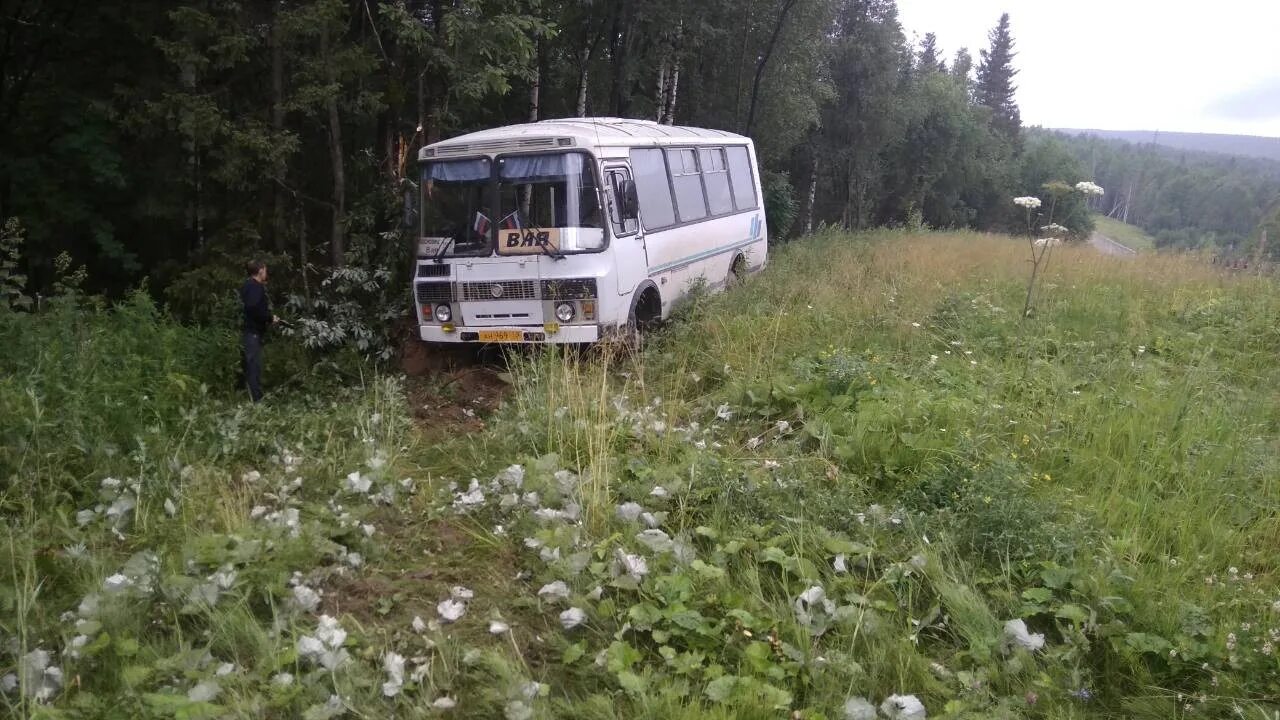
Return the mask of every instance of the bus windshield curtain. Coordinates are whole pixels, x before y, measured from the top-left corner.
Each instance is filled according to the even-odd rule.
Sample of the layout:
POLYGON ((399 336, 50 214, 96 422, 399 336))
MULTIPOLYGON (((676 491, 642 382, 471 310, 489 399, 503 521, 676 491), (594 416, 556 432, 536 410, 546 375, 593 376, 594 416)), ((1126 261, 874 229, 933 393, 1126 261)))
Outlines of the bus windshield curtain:
POLYGON ((487 160, 463 160, 462 161, 434 162, 428 163, 423 172, 423 180, 452 183, 487 181, 491 177, 487 160))
POLYGON ((504 157, 499 177, 504 180, 532 183, 566 181, 570 177, 579 178, 583 172, 583 159, 580 153, 565 153, 561 154, 504 157))

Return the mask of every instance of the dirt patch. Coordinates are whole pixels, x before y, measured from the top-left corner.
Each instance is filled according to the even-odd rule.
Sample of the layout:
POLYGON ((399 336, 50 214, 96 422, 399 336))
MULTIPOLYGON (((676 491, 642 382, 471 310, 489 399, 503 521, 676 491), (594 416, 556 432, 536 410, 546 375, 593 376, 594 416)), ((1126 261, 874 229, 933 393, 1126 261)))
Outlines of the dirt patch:
POLYGON ((477 366, 445 371, 422 377, 410 378, 407 389, 407 396, 412 416, 424 433, 431 435, 446 431, 478 431, 486 426, 485 418, 500 406, 511 388, 500 376, 502 372, 493 367, 477 366))
POLYGON ((502 355, 489 350, 466 346, 429 345, 408 334, 401 334, 399 364, 408 377, 407 394, 411 414, 423 432, 432 435, 447 431, 474 431, 485 428, 484 418, 499 407, 509 391, 502 355))

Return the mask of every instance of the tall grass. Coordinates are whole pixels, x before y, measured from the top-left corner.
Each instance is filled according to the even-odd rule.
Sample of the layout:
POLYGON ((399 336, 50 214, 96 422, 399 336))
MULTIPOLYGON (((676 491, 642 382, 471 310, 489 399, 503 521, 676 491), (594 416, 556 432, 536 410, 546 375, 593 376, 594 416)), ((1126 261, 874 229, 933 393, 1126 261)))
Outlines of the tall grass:
MULTIPOLYGON (((1277 409, 1280 291, 1268 280, 1223 276, 1191 257, 1156 255, 1123 262, 1078 246, 1055 249, 1034 318, 1019 317, 1028 264, 1022 243, 991 235, 885 233, 819 236, 778 249, 766 272, 722 296, 699 295, 638 354, 537 352, 513 360, 509 399, 481 431, 433 432, 429 443, 410 430, 395 381, 282 393, 266 408, 250 408, 218 387, 234 357, 229 341, 178 328, 144 303, 98 314, 0 322, 32 333, 0 351, 10 375, 0 383, 7 543, 1 550, 0 632, 20 640, 0 651, 0 675, 15 670, 28 647, 67 648, 74 631, 59 617, 145 549, 155 552, 163 569, 158 595, 100 613, 111 640, 85 657, 60 659, 79 684, 58 694, 54 708, 121 717, 217 716, 323 717, 332 692, 352 715, 432 717, 435 698, 456 698, 455 717, 704 718, 840 717, 848 698, 917 694, 934 718, 1264 716, 1279 709, 1276 655, 1277 409), (317 612, 334 613, 348 630, 351 662, 333 674, 300 657, 294 640, 314 630, 317 612), (142 484, 133 521, 118 538, 98 519, 81 528, 74 514, 98 501, 107 475, 142 484), (346 487, 352 470, 389 486, 405 475, 433 484, 379 506, 346 487), (396 650, 423 672, 392 698, 379 692, 384 650, 396 650), (412 629, 463 584, 475 594, 459 622, 412 629), (238 576, 212 607, 187 604, 185 593, 221 567, 238 576), (326 595, 321 609, 301 612, 291 601, 294 570, 326 595), (298 537, 262 521, 259 508, 300 510, 298 537), (221 682, 215 710, 184 701, 196 682, 221 682), (1019 618, 1045 645, 1022 650, 1004 627, 1019 618), (559 613, 583 609, 586 622, 564 631, 559 613), (570 594, 561 601, 537 593, 558 580, 570 594), (645 573, 629 577, 622 560, 645 559, 645 573), (284 671, 298 676, 290 690, 274 681, 284 671), (462 502, 474 480, 484 502, 462 502), (491 619, 511 626, 491 636, 491 619)), ((39 709, 19 692, 4 699, 16 714, 39 709)))

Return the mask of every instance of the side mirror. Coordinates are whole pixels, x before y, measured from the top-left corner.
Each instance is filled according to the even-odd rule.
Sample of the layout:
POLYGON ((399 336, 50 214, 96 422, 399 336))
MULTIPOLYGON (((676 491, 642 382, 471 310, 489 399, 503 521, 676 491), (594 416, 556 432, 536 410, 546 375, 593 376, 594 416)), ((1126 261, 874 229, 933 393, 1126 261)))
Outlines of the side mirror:
POLYGON ((620 201, 621 209, 621 214, 623 219, 638 219, 639 205, 637 187, 633 179, 625 179, 622 184, 620 201))

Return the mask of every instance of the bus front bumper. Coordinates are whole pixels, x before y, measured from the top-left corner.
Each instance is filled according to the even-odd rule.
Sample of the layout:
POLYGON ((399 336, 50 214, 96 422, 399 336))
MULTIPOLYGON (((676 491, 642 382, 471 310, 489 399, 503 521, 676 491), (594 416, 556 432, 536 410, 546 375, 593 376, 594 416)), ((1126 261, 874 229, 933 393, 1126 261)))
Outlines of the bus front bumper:
POLYGON ((558 344, 593 343, 601 339, 600 329, 598 325, 562 325, 557 328, 550 328, 542 326, 481 327, 454 326, 452 331, 446 332, 442 325, 430 324, 420 324, 420 336, 423 341, 435 343, 463 343, 558 344))

